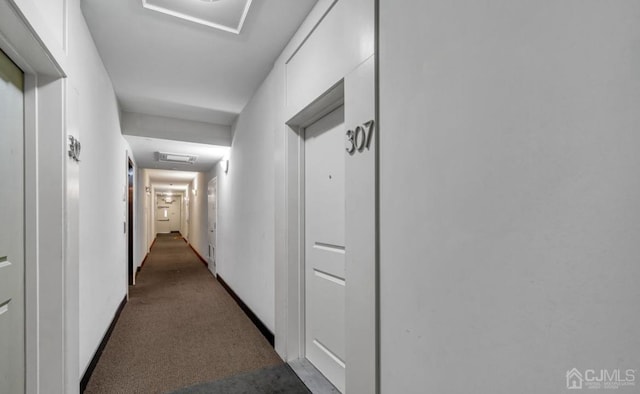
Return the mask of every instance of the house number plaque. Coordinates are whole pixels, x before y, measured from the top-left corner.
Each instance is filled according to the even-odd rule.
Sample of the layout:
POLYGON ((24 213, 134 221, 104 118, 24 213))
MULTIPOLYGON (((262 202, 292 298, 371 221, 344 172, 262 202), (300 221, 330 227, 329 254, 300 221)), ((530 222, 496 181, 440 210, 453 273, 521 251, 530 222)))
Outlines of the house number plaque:
POLYGON ((74 161, 79 162, 80 160, 81 145, 79 141, 74 137, 70 135, 68 138, 69 138, 69 149, 68 154, 74 161))
POLYGON ((346 131, 347 142, 346 143, 346 150, 349 154, 353 154, 357 151, 358 152, 363 152, 365 148, 368 150, 370 146, 371 140, 373 136, 374 124, 374 119, 357 126, 355 129, 350 129, 346 131))

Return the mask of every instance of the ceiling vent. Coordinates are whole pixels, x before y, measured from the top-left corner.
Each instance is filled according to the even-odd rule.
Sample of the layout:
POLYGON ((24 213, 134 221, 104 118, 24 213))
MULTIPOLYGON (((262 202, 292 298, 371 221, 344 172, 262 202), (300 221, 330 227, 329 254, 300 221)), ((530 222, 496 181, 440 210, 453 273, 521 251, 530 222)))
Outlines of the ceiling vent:
POLYGON ((188 164, 194 164, 198 156, 193 155, 179 154, 175 153, 157 152, 158 156, 158 161, 163 162, 179 163, 188 164))

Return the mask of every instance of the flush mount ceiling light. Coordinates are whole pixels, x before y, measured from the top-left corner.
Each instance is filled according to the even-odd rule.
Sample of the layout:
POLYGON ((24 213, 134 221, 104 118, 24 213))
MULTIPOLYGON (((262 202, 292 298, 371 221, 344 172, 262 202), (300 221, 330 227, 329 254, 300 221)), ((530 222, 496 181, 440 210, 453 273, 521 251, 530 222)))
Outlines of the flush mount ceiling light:
POLYGON ((158 161, 163 162, 170 162, 188 164, 194 164, 197 159, 197 156, 193 155, 179 154, 175 153, 157 152, 158 161))
POLYGON ((227 0, 223 1, 217 0, 194 0, 190 1, 180 0, 142 0, 143 7, 147 9, 155 11, 203 25, 211 27, 235 34, 240 34, 243 25, 251 4, 252 0, 227 0))

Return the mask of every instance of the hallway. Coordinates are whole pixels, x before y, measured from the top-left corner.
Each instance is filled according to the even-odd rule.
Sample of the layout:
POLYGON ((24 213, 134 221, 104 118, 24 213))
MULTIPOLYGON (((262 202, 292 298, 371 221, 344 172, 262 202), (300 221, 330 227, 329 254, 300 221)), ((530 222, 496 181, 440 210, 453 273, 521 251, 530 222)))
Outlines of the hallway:
POLYGON ((0 95, 0 170, 5 188, 0 223, 0 394, 156 393, 237 392, 239 387, 254 387, 264 372, 277 370, 318 393, 312 377, 347 394, 513 394, 559 393, 581 387, 632 393, 640 389, 640 153, 640 0, 486 1, 458 0, 0 0, 0 95))
POLYGON ((283 364, 279 357, 267 341, 220 284, 209 272, 179 234, 159 234, 146 262, 138 276, 136 287, 130 287, 130 298, 123 310, 105 349, 87 386, 86 393, 152 393, 167 392, 199 383, 217 380, 242 373, 283 364))

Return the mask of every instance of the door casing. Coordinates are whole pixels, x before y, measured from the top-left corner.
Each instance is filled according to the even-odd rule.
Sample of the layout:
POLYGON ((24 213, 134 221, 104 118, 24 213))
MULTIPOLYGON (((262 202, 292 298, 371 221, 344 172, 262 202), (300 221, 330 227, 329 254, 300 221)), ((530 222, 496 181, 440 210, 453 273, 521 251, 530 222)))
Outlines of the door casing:
POLYGON ((25 380, 24 359, 25 355, 24 340, 24 310, 25 306, 24 291, 24 170, 24 74, 4 53, 0 51, 0 124, 0 151, 2 151, 0 171, 3 184, 2 200, 4 206, 0 216, 3 220, 0 241, 0 319, 2 351, 6 352, 4 357, 0 358, 0 389, 9 392, 17 392, 25 390, 25 380))
MULTIPOLYGON (((347 346, 346 365, 346 391, 376 393, 379 386, 378 291, 378 256, 376 244, 378 231, 377 194, 377 164, 378 160, 377 129, 375 122, 372 140, 368 148, 347 157, 346 162, 346 261, 348 286, 346 296, 346 342, 347 346)), ((287 362, 305 357, 305 309, 304 188, 304 128, 344 104, 345 109, 345 129, 353 129, 364 123, 375 119, 375 56, 371 56, 288 121, 285 145, 285 197, 287 258, 286 265, 286 310, 285 345, 287 362)))
MULTIPOLYGON (((131 285, 135 285, 135 263, 134 246, 135 242, 134 217, 135 183, 136 179, 135 174, 135 166, 128 152, 126 152, 126 167, 127 203, 127 213, 125 226, 125 230, 127 237, 127 259, 127 288, 131 285)), ((127 296, 128 297, 129 290, 127 290, 127 296)))
POLYGON ((78 212, 79 168, 77 163, 71 163, 66 151, 67 133, 75 132, 73 96, 68 94, 73 88, 65 78, 64 64, 59 61, 65 57, 57 48, 47 46, 13 0, 0 2, 0 48, 25 72, 25 140, 25 300, 26 392, 38 392, 45 388, 53 392, 77 392, 79 379, 79 357, 78 328, 79 324, 78 243, 78 212), (51 310, 60 312, 53 316, 51 310))

